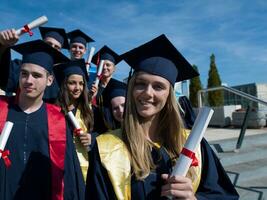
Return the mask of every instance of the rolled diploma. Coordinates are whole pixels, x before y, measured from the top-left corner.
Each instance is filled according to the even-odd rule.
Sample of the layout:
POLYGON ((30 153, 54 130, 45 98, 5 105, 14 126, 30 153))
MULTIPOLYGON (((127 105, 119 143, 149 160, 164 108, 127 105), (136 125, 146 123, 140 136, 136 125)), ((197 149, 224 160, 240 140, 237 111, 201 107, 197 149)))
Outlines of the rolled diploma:
MULTIPOLYGON (((76 130, 77 129, 81 129, 81 128, 74 115, 72 111, 69 111, 68 114, 69 117, 72 122, 72 123, 76 130)), ((83 133, 82 130, 81 133, 83 133)))
POLYGON ((100 63, 98 70, 97 75, 95 82, 95 85, 98 86, 100 81, 100 78, 99 77, 102 73, 104 64, 104 60, 101 60, 100 63))
MULTIPOLYGON (((81 128, 74 115, 72 111, 69 111, 68 113, 68 117, 69 117, 72 123, 76 130, 77 129, 81 129, 81 128)), ((85 133, 81 130, 81 132, 79 133, 83 134, 85 133)), ((90 149, 90 147, 88 147, 87 150, 88 152, 90 149)))
MULTIPOLYGON (((48 18, 46 16, 42 16, 38 18, 26 25, 28 26, 30 30, 40 26, 44 24, 48 21, 48 18)), ((25 33, 23 30, 24 30, 24 27, 19 28, 21 29, 16 30, 16 34, 19 36, 25 33)))
MULTIPOLYGON (((207 107, 202 107, 200 110, 196 120, 194 124, 190 134, 184 146, 184 148, 185 148, 193 152, 195 152, 197 145, 199 145, 201 140, 202 139, 208 125, 214 112, 211 108, 207 107)), ((186 176, 187 173, 192 162, 192 159, 182 154, 180 154, 180 155, 171 174, 172 176, 177 175, 182 176, 186 176)))
MULTIPOLYGON (((0 136, 0 150, 4 151, 5 147, 11 131, 13 127, 13 123, 9 121, 8 120, 5 124, 0 136)), ((2 156, 2 153, 0 153, 0 160, 2 156)))
POLYGON ((95 47, 91 47, 87 60, 86 65, 87 72, 89 73, 89 69, 92 58, 95 51, 95 47))

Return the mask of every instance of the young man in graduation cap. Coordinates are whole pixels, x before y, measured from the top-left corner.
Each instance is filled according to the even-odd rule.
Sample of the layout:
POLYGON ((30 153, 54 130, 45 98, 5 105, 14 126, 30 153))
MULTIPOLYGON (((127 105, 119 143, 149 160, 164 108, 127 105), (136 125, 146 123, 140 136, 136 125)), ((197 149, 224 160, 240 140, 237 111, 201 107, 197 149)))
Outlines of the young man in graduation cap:
POLYGON ((115 52, 107 46, 105 45, 93 56, 92 61, 95 65, 99 65, 101 60, 103 60, 104 61, 102 74, 101 75, 99 84, 97 87, 94 83, 92 86, 91 91, 97 91, 95 98, 95 102, 93 107, 94 111, 94 116, 95 122, 94 131, 100 134, 107 131, 112 129, 111 125, 112 123, 111 119, 112 113, 110 109, 110 103, 109 98, 111 91, 121 84, 121 83, 122 82, 112 78, 114 72, 115 72, 116 68, 116 64, 118 64, 121 60, 120 56, 115 52))
POLYGON ((206 141, 203 139, 195 152, 185 153, 187 149, 182 149, 189 134, 189 132, 184 129, 182 120, 177 106, 177 102, 173 91, 175 82, 192 78, 199 75, 168 39, 164 34, 160 36, 142 45, 127 52, 121 56, 135 71, 129 80, 127 94, 125 113, 122 129, 108 132, 97 137, 89 156, 90 160, 86 189, 86 199, 94 200, 95 199, 121 199, 144 200, 165 199, 170 196, 172 199, 203 200, 237 200, 239 197, 234 187, 220 163, 220 162, 206 141), (179 156, 182 150, 184 154, 192 159, 193 161, 186 176, 174 176, 170 175, 176 160, 179 156))
POLYGON ((72 199, 84 199, 84 183, 82 175, 72 139, 72 135, 67 126, 64 115, 60 112, 60 108, 51 104, 44 103, 42 99, 46 87, 52 84, 53 80, 52 70, 54 63, 65 62, 69 59, 59 52, 40 40, 28 42, 14 46, 12 49, 22 54, 23 56, 19 79, 19 91, 15 97, 5 97, 0 99, 0 107, 1 111, 0 128, 6 120, 14 123, 13 127, 7 142, 5 149, 10 151, 7 159, 10 159, 11 165, 0 160, 0 200, 21 199, 33 199, 44 200, 51 199, 55 200, 72 199))
POLYGON ((72 31, 68 33, 67 34, 67 35, 70 40, 70 55, 72 60, 78 59, 82 59, 85 54, 86 54, 87 48, 87 43, 94 42, 94 40, 87 35, 85 33, 78 29, 72 31))
MULTIPOLYGON (((0 75, 0 88, 6 91, 7 95, 11 95, 16 92, 18 84, 19 71, 21 64, 21 60, 19 59, 11 60, 11 52, 9 47, 15 44, 19 40, 19 36, 16 33, 14 29, 5 30, 0 32, 0 64, 2 73, 0 75)), ((63 48, 68 49, 69 47, 67 37, 65 30, 61 28, 47 27, 39 27, 40 33, 44 42, 45 42, 52 47, 59 51, 63 48)), ((44 98, 52 102, 57 96, 58 88, 55 81, 51 86, 47 88, 45 93, 44 98)))

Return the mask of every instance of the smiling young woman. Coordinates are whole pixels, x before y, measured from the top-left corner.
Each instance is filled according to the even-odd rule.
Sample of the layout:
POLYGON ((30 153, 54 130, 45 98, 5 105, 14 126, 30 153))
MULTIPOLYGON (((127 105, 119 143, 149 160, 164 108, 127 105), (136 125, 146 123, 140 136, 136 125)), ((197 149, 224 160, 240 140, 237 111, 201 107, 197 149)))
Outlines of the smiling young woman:
POLYGON ((207 142, 203 140, 197 150, 195 163, 199 164, 190 167, 186 177, 178 176, 170 176, 172 168, 182 149, 188 136, 188 132, 184 129, 177 102, 174 93, 174 83, 180 81, 192 78, 198 74, 166 37, 165 35, 161 35, 153 40, 122 55, 122 58, 135 70, 133 76, 130 78, 127 93, 125 115, 121 130, 117 130, 106 133, 97 137, 97 141, 90 153, 90 167, 88 172, 88 176, 86 190, 86 199, 159 199, 169 196, 179 199, 190 200, 201 199, 228 200, 238 199, 238 195, 220 163, 218 159, 212 151, 207 142))

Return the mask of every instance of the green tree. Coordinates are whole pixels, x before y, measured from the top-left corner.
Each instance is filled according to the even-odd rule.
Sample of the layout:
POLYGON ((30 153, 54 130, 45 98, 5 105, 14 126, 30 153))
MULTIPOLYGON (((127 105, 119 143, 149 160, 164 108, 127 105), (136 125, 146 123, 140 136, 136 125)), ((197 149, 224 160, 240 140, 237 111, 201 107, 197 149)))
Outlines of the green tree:
MULTIPOLYGON (((221 86, 221 81, 216 65, 215 60, 215 56, 213 53, 210 57, 210 67, 209 71, 208 84, 207 88, 211 88, 221 86)), ((208 95, 208 101, 210 106, 219 106, 223 105, 223 92, 222 90, 218 90, 218 91, 209 92, 208 95)))
MULTIPOLYGON (((199 76, 195 77, 190 80, 189 89, 190 90, 189 97, 191 103, 193 107, 198 107, 198 99, 197 95, 198 91, 202 89, 202 86, 201 81, 199 76)), ((193 67, 197 72, 198 70, 198 69, 196 65, 193 65, 193 67)))

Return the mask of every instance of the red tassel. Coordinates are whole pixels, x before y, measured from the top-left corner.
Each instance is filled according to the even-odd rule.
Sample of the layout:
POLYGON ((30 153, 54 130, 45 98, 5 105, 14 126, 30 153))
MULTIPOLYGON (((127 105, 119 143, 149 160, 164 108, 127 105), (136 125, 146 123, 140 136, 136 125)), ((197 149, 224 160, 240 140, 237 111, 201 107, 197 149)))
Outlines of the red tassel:
POLYGON ((24 25, 23 33, 24 32, 25 33, 29 33, 30 37, 31 35, 32 37, 33 33, 29 27, 27 26, 29 25, 24 25))
POLYGON ((81 133, 82 129, 80 128, 77 129, 76 127, 74 130, 74 134, 75 136, 79 136, 81 133))
POLYGON ((192 166, 198 166, 198 160, 195 155, 195 153, 188 149, 184 148, 183 148, 181 152, 182 154, 190 158, 191 159, 192 159, 191 167, 192 166))
POLYGON ((0 149, 0 153, 2 153, 2 157, 4 161, 6 167, 9 168, 11 166, 11 162, 9 158, 7 157, 10 155, 10 151, 8 150, 3 151, 3 150, 0 149))

